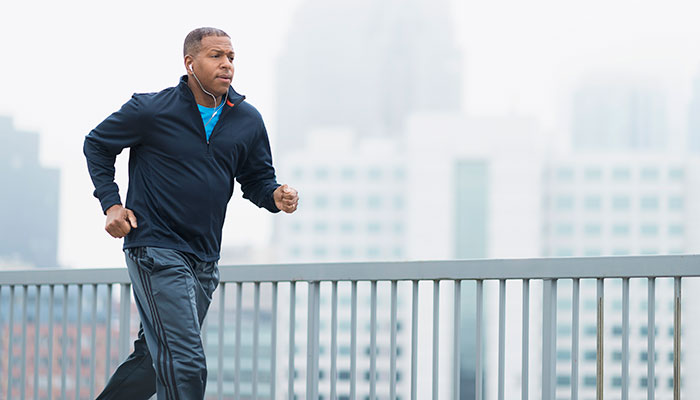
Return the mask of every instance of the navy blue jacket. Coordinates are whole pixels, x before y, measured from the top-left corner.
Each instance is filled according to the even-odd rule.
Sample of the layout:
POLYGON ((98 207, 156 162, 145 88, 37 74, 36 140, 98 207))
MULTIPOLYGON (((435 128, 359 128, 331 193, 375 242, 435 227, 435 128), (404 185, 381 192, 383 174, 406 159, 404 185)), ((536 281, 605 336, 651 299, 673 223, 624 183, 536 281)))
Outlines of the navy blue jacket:
POLYGON ((104 213, 110 207, 121 202, 114 176, 116 156, 125 148, 130 148, 129 167, 129 183, 126 206, 134 212, 138 220, 138 228, 134 229, 125 237, 124 248, 147 246, 169 248, 191 253, 204 261, 214 261, 219 259, 222 228, 228 203, 233 193, 235 178, 241 185, 243 197, 272 212, 279 212, 274 203, 273 192, 279 185, 276 181, 267 133, 261 115, 245 98, 229 88, 228 98, 208 142, 205 133, 204 124, 193 95, 187 84, 187 76, 183 76, 178 86, 166 89, 158 93, 136 94, 116 112, 109 116, 86 136, 84 146, 89 172, 95 187, 94 195, 99 199, 104 213))

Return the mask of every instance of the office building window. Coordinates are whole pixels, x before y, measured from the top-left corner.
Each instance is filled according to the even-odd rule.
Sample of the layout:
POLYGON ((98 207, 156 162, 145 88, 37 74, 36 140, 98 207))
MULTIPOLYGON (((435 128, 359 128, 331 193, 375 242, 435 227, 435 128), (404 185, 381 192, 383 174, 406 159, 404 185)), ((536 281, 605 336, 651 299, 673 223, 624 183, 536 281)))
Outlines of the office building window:
POLYGON ((653 236, 657 236, 658 234, 658 225, 652 224, 642 224, 640 228, 640 231, 643 236, 647 236, 648 237, 653 236))
POLYGON ((557 169, 556 173, 556 177, 558 181, 563 182, 569 182, 573 181, 574 177, 574 171, 572 168, 564 167, 562 168, 557 169))
POLYGON ((670 196, 668 200, 668 204, 669 210, 676 211, 683 210, 684 206, 684 200, 682 197, 678 196, 670 196))
POLYGON ((598 181, 602 179, 602 170, 599 168, 586 168, 584 172, 584 179, 587 181, 598 181))
POLYGON ((615 196, 612 200, 612 205, 614 210, 618 211, 629 210, 630 206, 630 201, 629 197, 625 196, 615 196))
POLYGON ((642 180, 645 181, 655 181, 659 179, 659 171, 657 168, 653 167, 644 167, 646 168, 642 168, 640 175, 642 180))
POLYGON ((612 227, 612 234, 616 236, 626 236, 629 234, 630 228, 628 224, 614 224, 612 227))
POLYGON ((561 195, 563 196, 558 196, 555 201, 556 207, 557 210, 561 210, 564 211, 573 209, 574 204, 574 200, 573 196, 565 195, 561 195))
POLYGON ((643 196, 640 201, 640 205, 642 210, 647 211, 655 211, 659 209, 659 200, 657 196, 643 196))
POLYGON ((614 180, 617 181, 626 181, 630 180, 631 176, 631 171, 627 168, 618 167, 618 168, 613 169, 612 174, 614 180))
POLYGON ((669 180, 674 181, 681 181, 684 179, 685 173, 684 175, 684 170, 680 168, 671 168, 669 171, 669 180))
POLYGON ((587 196, 584 201, 584 205, 587 210, 592 211, 600 210, 602 205, 602 200, 600 196, 587 196))

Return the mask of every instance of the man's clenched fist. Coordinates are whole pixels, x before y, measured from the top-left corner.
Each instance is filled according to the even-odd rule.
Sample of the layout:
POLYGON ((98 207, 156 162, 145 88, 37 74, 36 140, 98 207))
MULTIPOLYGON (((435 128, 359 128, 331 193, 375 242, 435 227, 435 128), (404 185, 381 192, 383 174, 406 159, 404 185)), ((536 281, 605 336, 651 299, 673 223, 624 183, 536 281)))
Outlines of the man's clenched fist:
POLYGON ((118 204, 110 207, 106 212, 106 216, 107 214, 105 229, 113 238, 122 238, 130 232, 132 228, 137 228, 137 219, 132 210, 125 208, 118 204))
POLYGON ((290 187, 286 184, 284 184, 276 189, 273 194, 275 204, 279 210, 283 211, 287 213, 293 213, 297 209, 298 201, 298 192, 294 189, 290 187))

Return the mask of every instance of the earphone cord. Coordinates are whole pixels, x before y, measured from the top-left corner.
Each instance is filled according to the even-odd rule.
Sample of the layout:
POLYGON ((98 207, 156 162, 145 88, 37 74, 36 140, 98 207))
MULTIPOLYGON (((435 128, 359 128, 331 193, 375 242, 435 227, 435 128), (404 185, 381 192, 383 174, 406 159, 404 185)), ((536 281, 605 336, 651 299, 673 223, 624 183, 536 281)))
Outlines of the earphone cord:
POLYGON ((228 94, 228 90, 226 93, 226 96, 220 105, 217 108, 216 101, 216 97, 211 93, 204 89, 203 85, 201 83, 192 69, 192 67, 190 67, 190 71, 191 70, 193 75, 197 81, 202 91, 211 96, 214 101, 215 110, 209 120, 204 126, 206 127, 211 122, 214 117, 221 109, 225 103, 227 99, 228 94))

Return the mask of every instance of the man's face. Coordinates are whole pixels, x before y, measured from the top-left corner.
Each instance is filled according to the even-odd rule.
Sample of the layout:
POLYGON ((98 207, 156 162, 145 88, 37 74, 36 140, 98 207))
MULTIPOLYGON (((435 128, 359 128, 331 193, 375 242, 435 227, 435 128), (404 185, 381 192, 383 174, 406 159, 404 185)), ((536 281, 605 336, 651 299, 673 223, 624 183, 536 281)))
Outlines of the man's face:
POLYGON ((217 97, 226 94, 233 78, 234 71, 233 60, 235 55, 229 38, 224 36, 208 36, 201 39, 201 47, 199 53, 193 57, 193 62, 192 66, 195 74, 200 81, 204 88, 212 92, 217 97))

